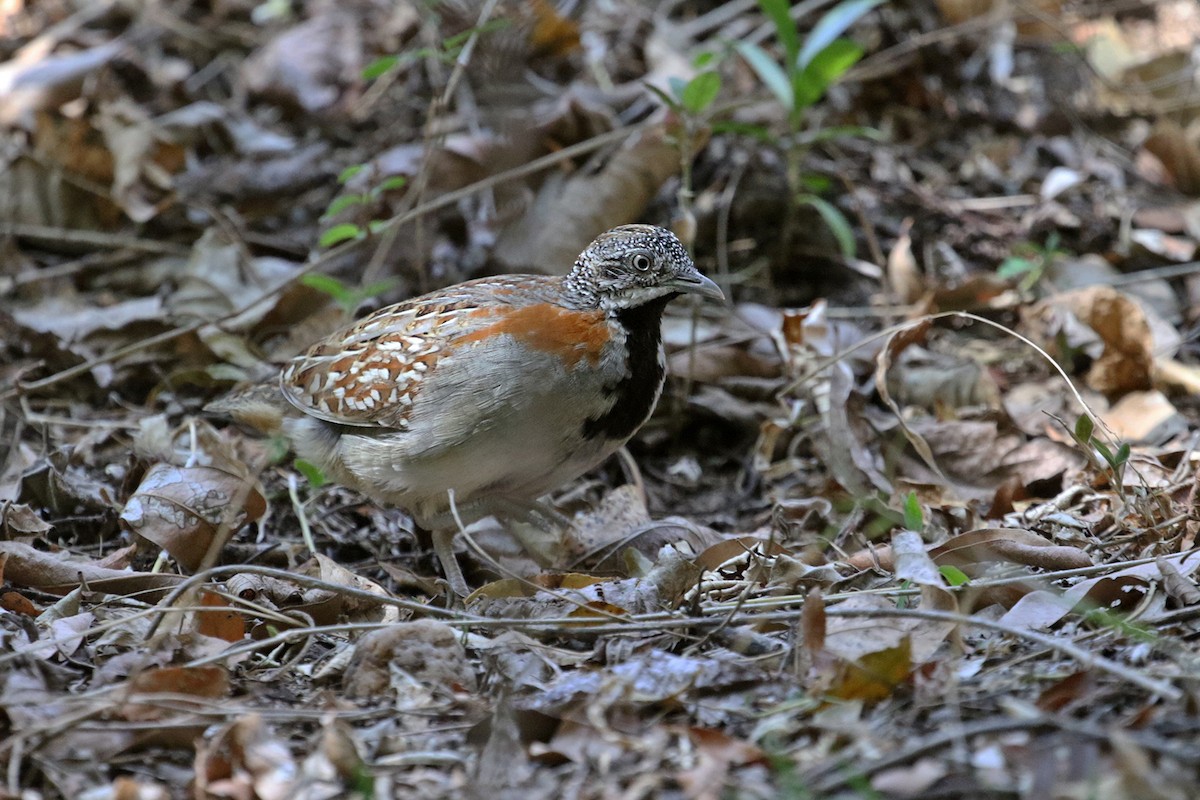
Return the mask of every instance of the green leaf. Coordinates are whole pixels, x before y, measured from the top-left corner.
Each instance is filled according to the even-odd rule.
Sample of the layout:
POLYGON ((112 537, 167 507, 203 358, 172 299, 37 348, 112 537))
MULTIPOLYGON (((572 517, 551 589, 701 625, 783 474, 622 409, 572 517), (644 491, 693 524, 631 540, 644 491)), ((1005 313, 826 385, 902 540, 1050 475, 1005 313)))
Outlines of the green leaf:
POLYGON ((313 489, 320 489, 327 481, 322 471, 315 465, 303 459, 297 458, 294 463, 297 470, 302 474, 313 489))
POLYGON ((920 532, 924 527, 923 512, 915 492, 910 491, 906 498, 903 511, 904 523, 905 528, 914 531, 920 532))
POLYGON ((789 0, 758 0, 759 6, 774 25, 777 37, 784 50, 785 58, 784 63, 790 65, 796 63, 800 48, 799 37, 796 24, 789 16, 789 0))
POLYGON ((816 210, 835 237, 838 242, 841 253, 845 259, 855 258, 856 244, 852 228, 844 215, 834 206, 818 196, 812 195, 803 195, 798 198, 799 202, 809 205, 816 210))
POLYGON ((962 586, 968 583, 971 578, 958 568, 951 565, 943 565, 938 568, 940 573, 952 587, 962 586))
POLYGON ((383 232, 388 227, 389 221, 387 220, 371 220, 368 224, 368 229, 371 234, 377 234, 383 232))
POLYGON ((824 96, 830 86, 863 56, 863 49, 849 39, 837 39, 817 54, 806 67, 793 78, 793 91, 797 108, 805 108, 814 104, 824 96))
POLYGON ((1082 443, 1088 443, 1090 440, 1094 431, 1094 422, 1090 416, 1086 413, 1078 417, 1075 424, 1074 433, 1076 440, 1082 443))
POLYGON ((687 83, 682 77, 676 76, 670 76, 667 80, 670 93, 676 98, 682 98, 683 93, 686 89, 687 83))
POLYGON ((358 225, 347 223, 343 223, 334 226, 324 232, 319 239, 319 245, 323 247, 329 247, 345 241, 358 238, 363 234, 362 230, 358 225))
POLYGON ((802 186, 808 191, 815 194, 820 194, 829 190, 832 185, 832 181, 827 177, 822 175, 808 174, 803 174, 800 179, 802 186))
POLYGON ((324 219, 334 217, 346 209, 364 202, 363 196, 358 194, 349 194, 334 199, 329 205, 322 217, 324 219))
POLYGON ((697 53, 693 60, 692 65, 696 70, 702 70, 713 64, 716 58, 716 54, 711 51, 697 53))
POLYGON ((325 293, 343 305, 352 295, 352 291, 337 279, 331 276, 319 273, 310 273, 303 276, 299 281, 304 285, 325 293))
POLYGON ((399 62, 399 57, 395 55, 389 55, 377 59, 363 69, 362 76, 364 80, 369 81, 379 77, 394 68, 399 62))
POLYGON ((766 142, 776 141, 776 138, 766 126, 730 120, 720 120, 712 123, 711 128, 714 133, 729 133, 748 136, 766 142))
POLYGON ((760 46, 747 42, 738 42, 737 50, 759 77, 767 88, 774 94, 785 109, 791 111, 794 107, 794 101, 791 82, 780 65, 772 59, 760 46))
POLYGON ((999 266, 996 271, 996 276, 1005 279, 1016 278, 1029 273, 1037 267, 1036 263, 1028 259, 1013 256, 1004 260, 999 266))
POLYGON ((883 0, 846 0, 829 11, 814 27, 805 41, 794 64, 796 69, 804 70, 813 59, 851 26, 867 13, 883 2, 883 0))
POLYGON ((342 170, 337 179, 339 183, 344 185, 354 177, 360 173, 366 168, 364 164, 355 164, 357 165, 352 165, 342 170))
POLYGON ((385 279, 365 286, 357 290, 356 294, 360 300, 372 298, 382 294, 390 290, 396 286, 398 282, 396 279, 385 279))
POLYGON ((380 191, 390 191, 402 188, 406 185, 408 180, 405 176, 399 175, 395 175, 387 178, 375 188, 380 191))
POLYGON ((660 88, 649 83, 643 83, 646 89, 652 93, 670 109, 677 110, 681 107, 678 100, 660 88))
POLYGON ((506 28, 512 23, 508 18, 493 19, 444 39, 442 43, 444 51, 449 54, 456 54, 466 43, 471 37, 477 33, 481 36, 506 28))
POLYGON ((685 109, 695 114, 703 112, 715 99, 721 89, 721 79, 718 73, 709 71, 698 74, 684 87, 680 96, 681 102, 685 109))
POLYGON ((1118 448, 1115 459, 1114 469, 1123 466, 1128 460, 1131 454, 1131 446, 1127 443, 1122 443, 1118 448))

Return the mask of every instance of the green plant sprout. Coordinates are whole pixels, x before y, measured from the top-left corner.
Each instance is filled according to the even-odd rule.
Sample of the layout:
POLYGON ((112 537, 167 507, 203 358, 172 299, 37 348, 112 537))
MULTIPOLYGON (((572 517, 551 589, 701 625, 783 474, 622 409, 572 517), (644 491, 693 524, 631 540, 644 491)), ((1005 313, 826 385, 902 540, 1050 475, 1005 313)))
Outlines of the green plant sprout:
POLYGON ((395 278, 376 282, 362 287, 351 287, 334 277, 319 273, 310 273, 301 278, 302 284, 327 294, 334 299, 347 315, 352 315, 365 300, 378 296, 391 289, 397 284, 395 278))
MULTIPOLYGON (((329 219, 350 208, 365 205, 377 199, 385 192, 403 188, 408 180, 402 176, 388 176, 365 192, 344 194, 334 199, 322 215, 321 220, 329 219)), ((319 246, 324 247, 331 247, 342 242, 362 238, 366 235, 360 224, 349 222, 334 225, 323 232, 319 239, 319 246)), ((338 182, 343 186, 365 169, 365 165, 357 164, 347 168, 338 175, 338 182)), ((367 229, 373 232, 383 221, 371 219, 367 224, 367 229)))
POLYGON ((1018 286, 1022 292, 1028 291, 1039 282, 1051 265, 1058 259, 1070 253, 1059 247, 1060 239, 1059 233, 1055 231, 1048 234, 1044 244, 1024 243, 1016 245, 1013 249, 1013 253, 998 266, 996 272, 997 276, 1004 279, 1019 279, 1018 286))
POLYGON ((1113 486, 1119 490, 1123 485, 1124 472, 1131 454, 1131 446, 1124 442, 1120 443, 1115 451, 1094 435, 1094 421, 1086 412, 1078 418, 1071 433, 1073 439, 1088 455, 1089 461, 1097 463, 1095 456, 1097 452, 1109 470, 1113 486))
POLYGON ((856 249, 852 228, 842 212, 815 193, 821 186, 805 179, 802 173, 803 161, 809 147, 818 141, 852 133, 866 133, 865 129, 839 128, 807 134, 808 112, 863 55, 863 49, 852 40, 842 37, 844 31, 885 0, 843 0, 827 12, 803 40, 796 22, 790 17, 788 0, 758 0, 759 6, 772 23, 783 52, 783 61, 778 61, 759 45, 740 41, 735 48, 786 111, 790 135, 786 146, 789 193, 789 214, 783 233, 786 253, 791 240, 795 208, 803 204, 814 209, 835 237, 844 258, 853 259, 856 249))
POLYGON ((327 479, 320 468, 308 461, 303 459, 298 458, 294 460, 294 466, 303 476, 313 490, 319 489, 327 483, 327 479))
POLYGON ((432 57, 446 64, 452 63, 458 58, 469 39, 476 34, 485 35, 508 27, 512 23, 508 19, 500 18, 487 21, 480 26, 475 26, 442 40, 438 47, 426 47, 381 57, 372 62, 363 69, 362 75, 364 79, 369 81, 378 78, 391 71, 423 59, 432 57))
POLYGON ((920 532, 924 529, 924 521, 923 512, 915 491, 910 491, 905 500, 903 511, 904 526, 909 530, 920 532))

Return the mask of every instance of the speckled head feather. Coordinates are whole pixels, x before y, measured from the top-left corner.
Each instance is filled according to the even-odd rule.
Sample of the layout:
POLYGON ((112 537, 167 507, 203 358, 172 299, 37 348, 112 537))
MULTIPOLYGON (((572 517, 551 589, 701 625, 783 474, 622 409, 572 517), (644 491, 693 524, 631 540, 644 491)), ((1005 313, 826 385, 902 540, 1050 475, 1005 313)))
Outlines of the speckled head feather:
POLYGON ((695 293, 719 299, 724 298, 718 287, 698 271, 678 238, 666 229, 647 225, 625 225, 610 230, 600 235, 582 252, 564 281, 565 293, 570 302, 578 308, 600 308, 610 313, 637 307, 663 297, 686 293, 695 293))

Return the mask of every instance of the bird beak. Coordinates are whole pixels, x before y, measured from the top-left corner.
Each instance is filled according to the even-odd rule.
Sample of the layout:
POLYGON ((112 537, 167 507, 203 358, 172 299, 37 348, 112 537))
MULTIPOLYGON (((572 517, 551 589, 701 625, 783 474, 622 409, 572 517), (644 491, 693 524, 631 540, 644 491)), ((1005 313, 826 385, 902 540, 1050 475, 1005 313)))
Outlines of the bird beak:
POLYGON ((719 286, 712 280, 698 272, 691 272, 678 275, 671 281, 671 286, 679 292, 689 294, 695 294, 716 300, 722 301, 726 298, 719 286))

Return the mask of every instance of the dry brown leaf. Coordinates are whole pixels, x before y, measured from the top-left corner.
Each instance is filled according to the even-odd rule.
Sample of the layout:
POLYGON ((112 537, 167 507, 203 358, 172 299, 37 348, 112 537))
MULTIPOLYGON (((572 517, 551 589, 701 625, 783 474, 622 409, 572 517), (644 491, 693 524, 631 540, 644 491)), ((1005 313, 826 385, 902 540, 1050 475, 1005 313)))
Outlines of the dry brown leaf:
POLYGON ((1053 351, 1061 335, 1071 347, 1085 346, 1077 331, 1071 331, 1072 318, 1091 329, 1101 342, 1086 378, 1088 386, 1111 397, 1131 391, 1149 389, 1154 360, 1155 344, 1146 312, 1136 301, 1108 286, 1094 286, 1059 294, 1036 304, 1022 315, 1026 324, 1034 327, 1034 338, 1053 351))
POLYGON ((1187 429, 1187 422, 1163 393, 1157 390, 1131 392, 1123 396, 1110 408, 1098 415, 1118 440, 1132 443, 1147 442, 1162 442, 1187 429))
POLYGON ((1160 557, 1155 562, 1161 572, 1164 587, 1168 594, 1181 606, 1187 607, 1194 606, 1200 606, 1200 588, 1174 564, 1160 557))
POLYGON ((200 593, 201 609, 195 612, 195 629, 197 633, 231 642, 237 642, 245 638, 246 626, 244 617, 235 611, 225 599, 214 592, 205 590, 200 593))
POLYGON ((63 595, 86 583, 90 589, 121 595, 136 595, 141 599, 151 603, 183 580, 182 576, 162 573, 139 573, 99 567, 89 562, 67 560, 60 554, 47 553, 21 543, 0 541, 0 555, 6 556, 4 578, 13 585, 40 589, 52 594, 63 595))
POLYGON ((659 611, 677 606, 686 591, 696 584, 702 570, 687 556, 668 545, 661 549, 652 569, 643 577, 618 580, 606 580, 577 588, 560 588, 553 591, 543 590, 530 597, 493 598, 476 591, 467 607, 474 613, 496 616, 516 616, 534 619, 570 615, 577 609, 587 609, 586 614, 592 616, 603 610, 617 614, 659 611))
POLYGON ((927 319, 899 330, 889 337, 885 346, 877 357, 874 378, 876 389, 884 403, 891 409, 906 438, 925 464, 944 485, 949 483, 937 463, 927 441, 908 424, 907 418, 890 394, 888 386, 888 376, 892 363, 908 347, 924 341, 933 322, 927 319))
MULTIPOLYGON (((7 591, 0 594, 0 609, 9 612, 23 615, 28 617, 35 618, 42 612, 27 598, 18 592, 12 591, 7 591)), ((0 582, 3 582, 3 558, 0 556, 0 582)))
POLYGON ((1038 708, 1048 713, 1057 713, 1062 711, 1066 708, 1088 698, 1095 688, 1095 677, 1091 671, 1083 670, 1071 674, 1042 691, 1035 704, 1038 708))
MULTIPOLYGON (((1103 607, 1114 602, 1133 604, 1140 602, 1139 587, 1144 587, 1147 581, 1161 578, 1161 568, 1153 562, 1127 568, 1109 575, 1084 580, 1062 593, 1046 590, 1032 592, 1024 597, 999 619, 1002 624, 1037 630, 1050 627, 1076 609, 1084 599, 1088 598, 1087 608, 1103 607), (1090 599, 1089 595, 1102 580, 1107 583, 1090 599)), ((1163 557, 1164 561, 1174 566, 1184 575, 1200 567, 1200 553, 1194 552, 1163 557)), ((1141 618, 1147 622, 1152 622, 1152 615, 1146 614, 1141 618)))
POLYGON ((551 57, 563 57, 578 49, 580 45, 580 27, 572 20, 560 14, 548 0, 527 0, 533 15, 534 23, 530 38, 530 42, 535 55, 551 57))
MULTIPOLYGON (((315 576, 324 581, 359 591, 365 591, 382 598, 391 598, 390 594, 379 584, 364 577, 357 575, 323 554, 318 553, 313 556, 318 569, 315 576)), ((342 601, 340 612, 353 622, 374 622, 386 625, 400 622, 400 609, 394 605, 381 602, 375 603, 353 596, 345 596, 342 601)), ((308 574, 315 572, 311 568, 302 568, 299 573, 308 574)))
POLYGON ((246 524, 259 520, 266 511, 266 501, 262 493, 238 471, 214 466, 177 467, 170 464, 159 463, 150 468, 119 518, 126 529, 166 550, 188 572, 194 571, 201 566, 220 533, 227 538, 246 524))
POLYGON ((887 375, 887 388, 898 404, 921 407, 939 414, 970 406, 1000 407, 1000 393, 995 380, 987 370, 976 361, 958 354, 933 352, 915 347, 908 349, 901 360, 893 365, 887 375))
POLYGON ((855 660, 842 662, 838 666, 838 672, 825 694, 844 700, 860 700, 868 704, 878 702, 891 696, 896 687, 908 680, 914 665, 911 640, 906 636, 895 646, 866 653, 855 660))
POLYGON ((3 504, 0 508, 0 530, 6 538, 27 537, 36 536, 46 533, 51 530, 53 526, 46 522, 29 506, 25 504, 3 504))
POLYGON ((986 528, 960 534, 933 548, 929 554, 938 564, 955 566, 966 571, 988 562, 1003 561, 1035 567, 1049 571, 1083 568, 1092 565, 1092 561, 1086 552, 1074 547, 1056 545, 1039 535, 1026 530, 1009 528, 986 528))
POLYGON ((226 696, 230 689, 228 670, 221 666, 184 667, 180 666, 167 666, 148 669, 139 673, 128 682, 128 694, 117 713, 126 720, 143 722, 162 719, 176 713, 170 706, 160 707, 150 698, 139 698, 139 695, 167 694, 188 696, 213 700, 226 696))
POLYGON ((825 612, 825 601, 820 589, 816 588, 810 591, 805 597, 801 612, 801 629, 804 647, 813 659, 825 649, 825 643, 827 627, 827 618, 825 612))
POLYGON ((676 174, 680 167, 678 149, 672 141, 676 121, 664 112, 654 124, 633 135, 597 170, 584 170, 571 174, 555 173, 541 185, 530 209, 500 234, 494 253, 497 259, 523 272, 531 267, 550 274, 563 274, 571 268, 577 256, 595 236, 607 229, 636 220, 665 181, 676 174))
POLYGON ((1200 149, 1177 122, 1168 118, 1161 118, 1155 124, 1153 131, 1143 144, 1145 150, 1155 156, 1162 165, 1171 184, 1185 194, 1195 196, 1200 194, 1200 149))
POLYGON ((900 303, 913 304, 926 293, 926 282, 913 254, 910 232, 912 220, 907 218, 902 224, 901 231, 887 257, 886 273, 888 286, 900 303))
POLYGON ((1056 27, 1046 20, 1057 19, 1062 13, 1063 0, 1029 0, 1028 4, 1015 4, 1002 0, 937 0, 937 7, 947 22, 957 25, 987 15, 1000 15, 998 19, 1018 19, 1017 28, 1023 36, 1045 39, 1056 41, 1060 35, 1056 27), (1019 13, 1028 9, 1030 13, 1019 13))

